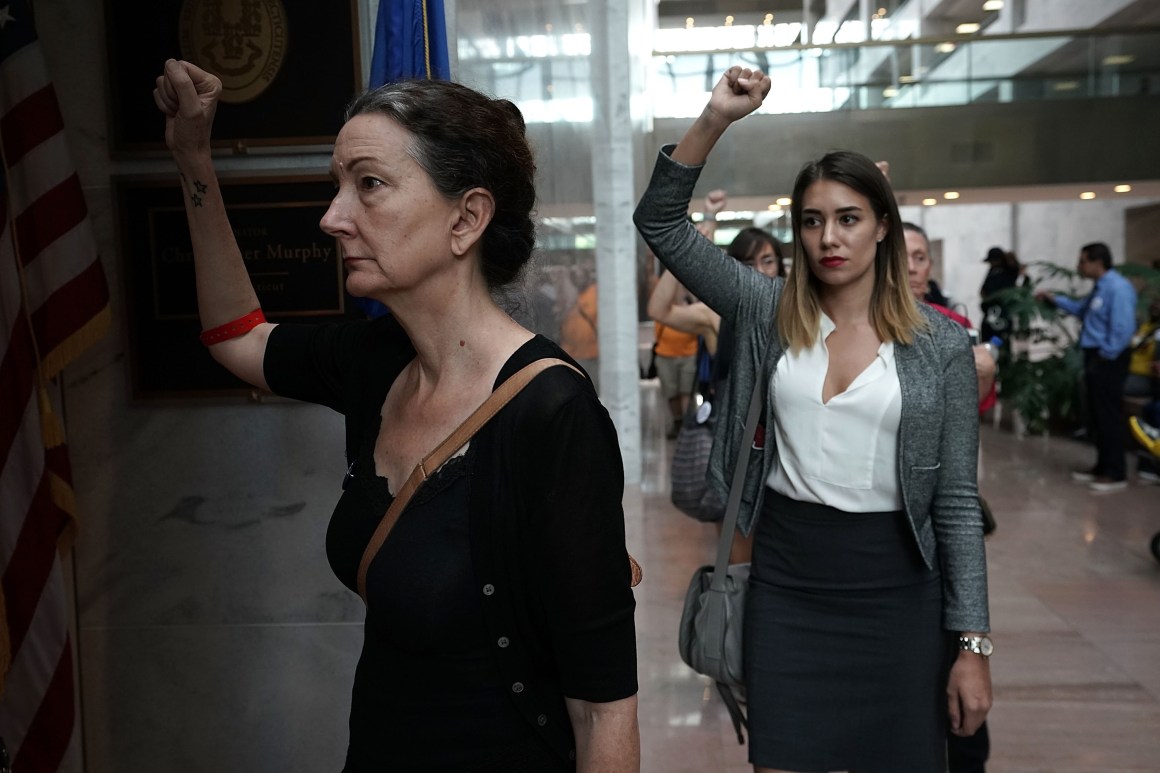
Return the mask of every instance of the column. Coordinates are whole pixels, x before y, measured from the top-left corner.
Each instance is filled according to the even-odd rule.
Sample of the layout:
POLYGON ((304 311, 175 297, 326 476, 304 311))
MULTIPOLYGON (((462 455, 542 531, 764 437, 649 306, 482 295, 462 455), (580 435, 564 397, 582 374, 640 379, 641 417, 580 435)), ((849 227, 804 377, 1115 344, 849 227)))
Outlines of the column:
POLYGON ((636 256, 639 239, 631 219, 637 198, 634 176, 634 125, 632 113, 633 89, 641 90, 644 85, 632 77, 640 71, 631 54, 630 29, 645 17, 640 0, 590 0, 591 74, 594 107, 592 133, 593 202, 596 221, 596 261, 598 296, 599 381, 601 398, 617 427, 624 462, 626 483, 635 484, 641 479, 640 395, 637 338, 636 256))

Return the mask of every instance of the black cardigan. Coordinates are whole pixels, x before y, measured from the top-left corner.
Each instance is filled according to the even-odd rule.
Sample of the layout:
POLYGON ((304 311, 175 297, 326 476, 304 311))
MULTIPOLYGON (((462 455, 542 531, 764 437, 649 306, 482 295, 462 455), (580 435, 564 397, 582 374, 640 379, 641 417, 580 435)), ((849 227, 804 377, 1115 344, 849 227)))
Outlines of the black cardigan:
MULTIPOLYGON (((561 366, 541 373, 472 439, 467 455, 473 568, 498 666, 511 685, 509 693, 521 714, 564 759, 575 760, 574 742, 563 696, 601 703, 626 698, 637 692, 634 614, 622 510, 623 468, 614 426, 587 378, 561 366)), ((415 352, 398 322, 389 316, 374 321, 315 325, 278 325, 270 335, 265 362, 266 381, 276 394, 326 405, 345 415, 348 464, 353 460, 363 434, 378 426, 378 416, 390 386, 415 352), (304 381, 298 377, 305 368, 312 376, 304 381)), ((495 387, 531 361, 549 356, 575 362, 550 340, 537 336, 517 350, 501 369, 495 387)), ((354 590, 354 572, 335 566, 339 579, 354 590)))

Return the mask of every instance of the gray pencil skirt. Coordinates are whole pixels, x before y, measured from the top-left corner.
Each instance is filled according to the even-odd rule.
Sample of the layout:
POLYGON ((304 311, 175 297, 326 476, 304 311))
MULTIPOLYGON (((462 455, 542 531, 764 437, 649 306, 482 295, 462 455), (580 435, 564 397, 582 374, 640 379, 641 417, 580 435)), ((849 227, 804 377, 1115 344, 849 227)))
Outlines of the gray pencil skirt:
POLYGON ((827 506, 795 501, 768 489, 756 531, 744 630, 751 764, 790 771, 859 771, 863 773, 943 773, 946 763, 947 706, 945 689, 956 638, 941 627, 942 594, 939 570, 925 567, 904 512, 847 513, 827 506))

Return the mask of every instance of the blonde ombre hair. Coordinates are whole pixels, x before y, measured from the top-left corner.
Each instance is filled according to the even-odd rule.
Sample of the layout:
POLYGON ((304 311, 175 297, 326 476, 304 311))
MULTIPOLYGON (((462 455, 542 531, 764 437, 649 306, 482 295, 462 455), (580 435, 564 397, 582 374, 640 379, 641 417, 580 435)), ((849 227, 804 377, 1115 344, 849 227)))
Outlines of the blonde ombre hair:
POLYGON ((895 198, 886 177, 869 158, 851 151, 834 151, 804 165, 795 182, 791 206, 794 249, 792 268, 782 294, 776 321, 779 334, 786 348, 795 352, 812 345, 818 336, 821 312, 818 289, 821 283, 810 269, 801 234, 802 202, 805 190, 816 181, 829 180, 843 184, 867 198, 878 221, 886 223, 886 236, 877 244, 874 267, 874 286, 870 303, 870 320, 880 340, 906 344, 913 343, 915 333, 928 325, 918 308, 909 287, 904 231, 895 198))

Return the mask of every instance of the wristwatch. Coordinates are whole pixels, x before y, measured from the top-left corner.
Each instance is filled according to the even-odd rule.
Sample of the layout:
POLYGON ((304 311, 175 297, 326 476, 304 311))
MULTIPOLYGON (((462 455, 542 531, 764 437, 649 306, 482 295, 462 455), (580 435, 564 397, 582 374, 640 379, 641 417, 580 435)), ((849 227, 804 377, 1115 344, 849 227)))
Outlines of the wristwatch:
POLYGON ((991 656, 994 650, 993 643, 989 636, 983 635, 981 636, 975 635, 969 636, 960 636, 958 642, 960 650, 969 651, 987 658, 991 656))

